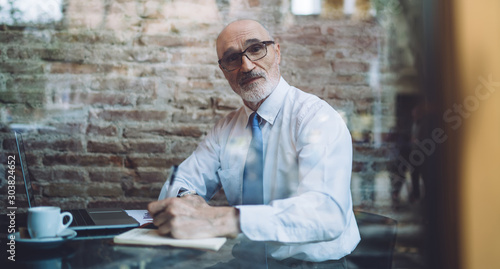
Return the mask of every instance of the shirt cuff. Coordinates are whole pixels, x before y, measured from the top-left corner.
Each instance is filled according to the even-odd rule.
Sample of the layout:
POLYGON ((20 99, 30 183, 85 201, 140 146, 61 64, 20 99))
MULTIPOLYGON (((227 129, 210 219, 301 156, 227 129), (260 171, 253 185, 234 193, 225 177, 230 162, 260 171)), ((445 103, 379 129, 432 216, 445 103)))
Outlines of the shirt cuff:
POLYGON ((278 230, 273 222, 275 218, 275 214, 274 210, 271 206, 263 205, 239 205, 235 207, 239 210, 240 222, 240 228, 244 235, 251 240, 256 241, 277 241, 280 235, 277 234, 278 230))

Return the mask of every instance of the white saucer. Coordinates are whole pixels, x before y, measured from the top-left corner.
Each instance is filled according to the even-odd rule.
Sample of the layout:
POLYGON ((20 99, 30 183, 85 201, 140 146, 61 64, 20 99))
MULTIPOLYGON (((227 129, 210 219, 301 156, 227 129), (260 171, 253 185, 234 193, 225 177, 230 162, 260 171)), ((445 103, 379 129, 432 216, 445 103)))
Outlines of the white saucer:
POLYGON ((62 231, 57 237, 49 238, 30 238, 28 232, 22 234, 19 232, 14 233, 15 239, 16 242, 24 245, 28 247, 43 249, 49 249, 58 247, 64 243, 76 237, 77 232, 69 228, 62 231))

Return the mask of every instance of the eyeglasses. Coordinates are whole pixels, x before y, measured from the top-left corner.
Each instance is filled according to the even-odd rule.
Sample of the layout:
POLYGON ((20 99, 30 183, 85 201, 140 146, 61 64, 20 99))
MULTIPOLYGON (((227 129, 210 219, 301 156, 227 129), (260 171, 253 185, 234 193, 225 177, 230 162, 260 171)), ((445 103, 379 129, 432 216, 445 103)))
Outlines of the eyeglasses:
POLYGON ((255 61, 259 60, 263 58, 267 55, 267 45, 276 43, 273 41, 265 41, 253 44, 240 53, 234 53, 220 59, 218 62, 222 67, 225 71, 230 72, 235 70, 239 68, 242 64, 242 57, 245 56, 251 61, 255 61))

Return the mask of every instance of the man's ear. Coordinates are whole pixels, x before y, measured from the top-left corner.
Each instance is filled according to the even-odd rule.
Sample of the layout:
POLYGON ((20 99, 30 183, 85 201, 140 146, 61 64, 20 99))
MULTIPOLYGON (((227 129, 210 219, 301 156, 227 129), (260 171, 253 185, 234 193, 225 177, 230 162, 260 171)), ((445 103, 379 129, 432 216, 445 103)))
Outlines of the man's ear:
POLYGON ((277 55, 277 60, 279 65, 280 63, 281 58, 280 49, 280 45, 279 43, 275 43, 275 51, 277 55))

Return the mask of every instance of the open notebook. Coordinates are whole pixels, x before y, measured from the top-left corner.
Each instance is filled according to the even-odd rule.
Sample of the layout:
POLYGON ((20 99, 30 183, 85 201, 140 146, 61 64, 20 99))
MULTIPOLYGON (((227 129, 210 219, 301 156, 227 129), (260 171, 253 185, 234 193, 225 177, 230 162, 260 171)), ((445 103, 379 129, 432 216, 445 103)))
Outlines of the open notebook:
POLYGON ((196 239, 176 239, 158 234, 157 229, 136 228, 114 237, 114 243, 119 244, 142 245, 167 245, 176 247, 191 248, 210 250, 217 251, 223 246, 226 241, 225 237, 210 238, 196 239))

